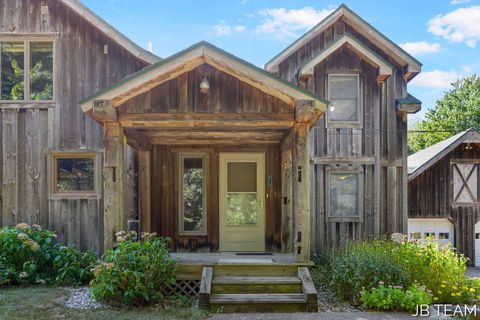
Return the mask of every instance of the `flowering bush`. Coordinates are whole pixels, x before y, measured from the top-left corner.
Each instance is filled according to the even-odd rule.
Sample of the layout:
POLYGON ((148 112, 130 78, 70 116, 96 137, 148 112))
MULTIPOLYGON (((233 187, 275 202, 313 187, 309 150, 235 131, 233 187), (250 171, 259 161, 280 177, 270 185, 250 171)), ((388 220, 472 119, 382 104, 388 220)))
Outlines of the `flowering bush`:
POLYGON ((367 290, 361 291, 360 301, 365 308, 385 311, 389 310, 402 311, 410 311, 412 312, 416 310, 416 306, 420 304, 431 304, 431 299, 429 294, 424 287, 415 284, 406 290, 403 290, 403 287, 399 286, 385 286, 381 281, 377 287, 367 290))
POLYGON ((170 285, 175 283, 175 271, 176 263, 170 256, 167 249, 167 239, 157 237, 153 234, 143 234, 140 241, 135 241, 136 233, 118 232, 117 237, 117 242, 113 250, 108 250, 105 254, 105 262, 98 264, 94 270, 94 278, 91 282, 92 292, 95 298, 114 305, 129 305, 138 306, 158 303, 164 296, 165 289, 170 285))
POLYGON ((435 303, 470 303, 477 298, 477 287, 469 284, 465 277, 466 267, 466 258, 457 254, 451 246, 439 247, 437 243, 433 241, 396 243, 391 241, 377 240, 350 243, 341 249, 332 250, 314 258, 316 265, 312 271, 312 275, 317 285, 332 291, 341 299, 354 304, 360 304, 360 296, 362 292, 377 288, 379 281, 383 282, 387 288, 394 288, 398 286, 409 288, 416 284, 424 286, 435 303))
POLYGON ((91 273, 89 270, 95 262, 96 258, 94 252, 88 251, 82 254, 72 246, 67 247, 59 244, 55 241, 56 235, 51 231, 43 229, 38 225, 31 225, 22 223, 14 227, 4 227, 0 229, 0 285, 52 284, 71 285, 87 284, 91 277, 91 273))

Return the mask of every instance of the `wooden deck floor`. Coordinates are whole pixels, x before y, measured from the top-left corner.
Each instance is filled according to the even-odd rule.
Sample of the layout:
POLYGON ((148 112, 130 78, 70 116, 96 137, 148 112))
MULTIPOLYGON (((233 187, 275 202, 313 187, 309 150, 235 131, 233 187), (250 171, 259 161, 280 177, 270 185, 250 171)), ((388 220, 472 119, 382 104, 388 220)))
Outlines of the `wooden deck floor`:
POLYGON ((202 264, 205 266, 227 263, 258 264, 268 263, 283 264, 295 264, 301 266, 309 266, 313 264, 311 262, 305 263, 295 263, 293 259, 293 254, 289 253, 274 253, 271 255, 237 255, 236 253, 224 252, 219 253, 171 253, 171 256, 178 261, 179 265, 198 264, 202 264))

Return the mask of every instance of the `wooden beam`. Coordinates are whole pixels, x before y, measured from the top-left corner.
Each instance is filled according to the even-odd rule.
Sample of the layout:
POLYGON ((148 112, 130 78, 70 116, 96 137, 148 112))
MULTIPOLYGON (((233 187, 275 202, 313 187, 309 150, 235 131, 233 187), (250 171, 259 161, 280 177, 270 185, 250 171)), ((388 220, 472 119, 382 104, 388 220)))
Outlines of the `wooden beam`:
POLYGON ((152 146, 150 142, 143 135, 139 133, 136 129, 129 128, 124 130, 125 131, 125 135, 127 139, 127 143, 132 147, 137 150, 148 151, 152 150, 152 146))
POLYGON ((92 115, 94 119, 100 122, 113 121, 117 121, 117 113, 116 109, 112 105, 111 101, 107 100, 96 100, 93 102, 92 111, 92 115))
POLYGON ((209 308, 210 304, 211 289, 212 285, 213 272, 213 268, 211 267, 204 267, 202 273, 202 274, 199 293, 199 306, 203 308, 209 308))
POLYGON ((358 158, 346 157, 312 157, 311 160, 314 164, 352 164, 371 165, 375 163, 375 158, 373 157, 362 157, 358 158))
POLYGON ((123 229, 124 223, 124 135, 123 130, 118 122, 106 122, 104 125, 104 194, 104 250, 112 248, 115 238, 114 233, 123 229))
POLYGON ((284 114, 269 114, 249 113, 235 114, 231 113, 227 114, 205 113, 180 113, 176 114, 160 113, 150 113, 146 114, 119 114, 119 120, 121 125, 128 128, 132 127, 143 128, 171 129, 176 128, 180 129, 203 128, 207 128, 211 129, 218 128, 270 129, 277 130, 289 129, 293 127, 293 114, 288 113, 284 114))
POLYGON ((138 151, 138 166, 139 170, 138 177, 139 203, 140 232, 151 232, 151 165, 151 151, 138 151))
POLYGON ((301 123, 307 123, 309 126, 309 128, 313 127, 316 122, 320 117, 323 113, 322 108, 316 105, 313 100, 299 100, 296 102, 295 113, 295 121, 301 123))
POLYGON ((246 140, 242 138, 236 139, 232 138, 228 139, 201 139, 203 138, 195 139, 186 139, 164 138, 151 138, 150 142, 155 145, 239 145, 237 146, 246 145, 275 145, 279 144, 279 139, 252 139, 246 140))
POLYGON ((297 122, 294 127, 293 136, 293 195, 292 199, 294 216, 294 262, 308 262, 310 259, 310 171, 309 140, 309 123, 297 122))

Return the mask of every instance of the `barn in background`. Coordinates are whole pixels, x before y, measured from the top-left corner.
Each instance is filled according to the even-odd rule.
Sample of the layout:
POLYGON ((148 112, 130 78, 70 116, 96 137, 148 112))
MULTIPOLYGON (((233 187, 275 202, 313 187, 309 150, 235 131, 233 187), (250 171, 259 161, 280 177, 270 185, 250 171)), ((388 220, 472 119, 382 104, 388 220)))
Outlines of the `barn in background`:
POLYGON ((433 236, 441 242, 450 242, 457 248, 458 252, 463 254, 470 259, 470 264, 480 266, 480 193, 479 180, 480 172, 479 168, 480 160, 480 134, 471 128, 408 157, 409 181, 408 185, 409 221, 408 235, 410 239, 423 239, 429 236, 433 236))

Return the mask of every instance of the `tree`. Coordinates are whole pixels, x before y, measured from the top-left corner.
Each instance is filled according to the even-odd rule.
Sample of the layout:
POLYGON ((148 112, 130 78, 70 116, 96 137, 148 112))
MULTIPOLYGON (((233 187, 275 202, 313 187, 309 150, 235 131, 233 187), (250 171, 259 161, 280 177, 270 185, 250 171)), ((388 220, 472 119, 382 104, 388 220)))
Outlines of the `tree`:
POLYGON ((408 140, 409 153, 413 153, 423 149, 450 137, 459 132, 472 128, 480 131, 480 76, 474 75, 458 80, 452 84, 453 88, 446 92, 443 98, 437 101, 435 107, 427 112, 424 119, 416 123, 412 129, 415 131, 429 131, 427 132, 411 133, 408 140))

